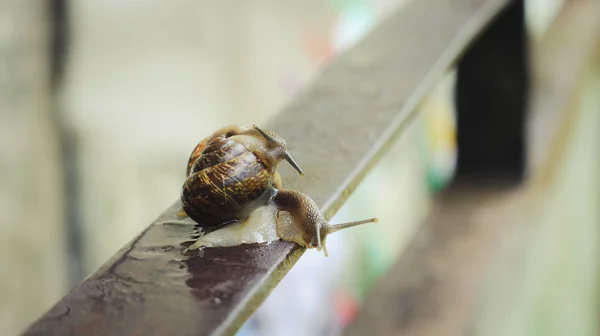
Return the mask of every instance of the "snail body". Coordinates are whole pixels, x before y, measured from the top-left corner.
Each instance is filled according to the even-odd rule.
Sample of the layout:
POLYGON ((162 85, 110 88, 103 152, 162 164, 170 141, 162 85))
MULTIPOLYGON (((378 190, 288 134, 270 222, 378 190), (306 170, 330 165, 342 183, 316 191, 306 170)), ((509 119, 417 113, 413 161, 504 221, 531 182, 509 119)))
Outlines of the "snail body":
POLYGON ((255 126, 250 129, 239 126, 229 126, 218 130, 200 142, 192 152, 188 161, 187 176, 181 193, 182 215, 186 214, 203 228, 216 229, 200 237, 189 249, 269 242, 280 239, 293 242, 308 248, 323 249, 326 256, 325 240, 328 234, 346 228, 369 222, 376 222, 376 218, 367 220, 333 225, 328 224, 315 202, 307 195, 299 191, 283 189, 281 179, 276 170, 278 163, 285 159, 303 176, 303 172, 288 152, 286 143, 277 133, 263 130, 255 126))

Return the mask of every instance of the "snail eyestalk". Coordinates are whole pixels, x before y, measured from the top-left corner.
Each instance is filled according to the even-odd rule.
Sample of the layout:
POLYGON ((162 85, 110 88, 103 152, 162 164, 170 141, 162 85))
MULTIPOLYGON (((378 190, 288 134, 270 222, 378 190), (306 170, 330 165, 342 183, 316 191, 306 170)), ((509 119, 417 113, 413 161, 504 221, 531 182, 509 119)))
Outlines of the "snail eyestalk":
POLYGON ((374 223, 378 222, 378 218, 370 218, 372 219, 368 219, 343 223, 326 225, 321 228, 322 234, 324 236, 341 230, 344 229, 368 223, 374 223))
POLYGON ((304 174, 302 170, 289 153, 289 152, 286 151, 284 157, 287 162, 298 172, 300 176, 304 176, 304 174))
POLYGON ((378 218, 371 218, 371 219, 335 224, 328 225, 330 224, 325 225, 317 230, 317 250, 323 250, 325 257, 327 257, 328 253, 326 247, 326 239, 329 234, 348 228, 368 223, 374 223, 378 222, 378 218))
POLYGON ((257 126, 255 125, 253 125, 253 129, 254 128, 268 141, 273 143, 278 144, 277 140, 274 139, 274 138, 264 131, 257 126))

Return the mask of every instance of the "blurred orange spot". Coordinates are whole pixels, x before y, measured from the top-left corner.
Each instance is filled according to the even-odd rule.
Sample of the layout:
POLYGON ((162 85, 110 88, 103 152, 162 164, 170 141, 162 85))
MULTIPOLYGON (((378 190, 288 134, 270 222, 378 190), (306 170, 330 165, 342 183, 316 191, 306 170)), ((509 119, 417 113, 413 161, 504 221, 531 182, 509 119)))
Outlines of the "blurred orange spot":
POLYGON ((358 311, 358 302, 350 292, 346 290, 342 290, 340 291, 336 291, 333 296, 334 306, 335 311, 342 326, 346 326, 347 325, 356 318, 358 311))
POLYGON ((311 61, 315 65, 319 65, 330 60, 334 56, 334 51, 333 46, 328 36, 319 33, 313 30, 305 30, 300 33, 300 43, 302 47, 311 61))

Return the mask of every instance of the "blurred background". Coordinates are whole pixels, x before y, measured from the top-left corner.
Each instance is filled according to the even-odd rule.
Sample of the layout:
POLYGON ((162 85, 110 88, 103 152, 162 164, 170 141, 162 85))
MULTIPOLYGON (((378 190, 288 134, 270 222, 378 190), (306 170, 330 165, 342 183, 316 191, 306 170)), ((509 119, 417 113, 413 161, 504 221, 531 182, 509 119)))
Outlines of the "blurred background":
MULTIPOLYGON (((216 129, 227 124, 262 125, 308 85, 321 68, 379 23, 392 9, 400 8, 409 0, 167 1, 149 0, 69 1, 0 0, 0 335, 16 335, 150 223, 179 196, 188 155, 198 141, 216 129), (59 13, 68 13, 68 40, 57 40, 50 34, 55 23, 47 20, 49 5, 59 13), (49 47, 58 45, 58 73, 52 72, 49 47)), ((366 226, 342 232, 328 239, 329 259, 314 251, 308 251, 244 326, 238 335, 335 335, 355 316, 365 292, 399 255, 427 212, 431 195, 444 186, 452 175, 456 152, 452 98, 454 73, 450 70, 421 106, 424 111, 381 163, 369 174, 333 221, 377 215, 381 220, 376 234, 366 226), (302 278, 309 268, 314 277, 302 278), (385 198, 373 199, 374 190, 385 198), (385 188, 392 183, 398 188, 385 188)), ((561 309, 566 302, 524 292, 522 296, 529 304, 512 319, 516 331, 529 324, 556 303, 555 314, 583 330, 594 321, 593 313, 570 305, 568 318, 561 309), (538 307, 538 299, 548 303, 538 307)), ((558 272, 565 277, 561 283, 546 286, 576 287, 583 299, 595 285, 570 280, 593 277, 587 267, 567 269, 564 274, 550 262, 552 253, 571 253, 572 245, 556 252, 552 246, 541 249, 547 267, 539 272, 558 272)), ((527 0, 528 24, 534 39, 541 37, 563 2, 559 0, 527 0)), ((584 237, 594 233, 598 212, 574 210, 580 215, 579 233, 584 237)), ((596 241, 588 241, 578 256, 589 261, 597 257, 590 251, 596 241)), ((558 193, 577 204, 577 189, 558 193)), ((555 227, 545 232, 555 238, 565 234, 555 227)), ((591 78, 591 87, 599 90, 598 76, 591 78)))

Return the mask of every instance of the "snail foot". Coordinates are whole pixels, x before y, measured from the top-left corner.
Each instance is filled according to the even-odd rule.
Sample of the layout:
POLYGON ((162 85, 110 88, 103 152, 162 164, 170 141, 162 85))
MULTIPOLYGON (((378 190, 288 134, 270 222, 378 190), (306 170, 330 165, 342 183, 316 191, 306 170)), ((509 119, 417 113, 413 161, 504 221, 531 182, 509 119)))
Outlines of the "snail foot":
POLYGON ((235 246, 243 244, 263 243, 267 243, 280 239, 278 238, 274 222, 276 208, 270 204, 257 209, 245 220, 241 221, 237 220, 220 228, 200 236, 188 249, 192 250, 207 247, 224 247, 235 246))

